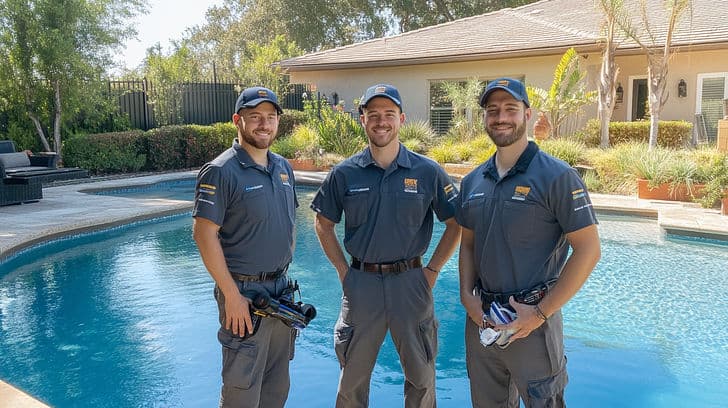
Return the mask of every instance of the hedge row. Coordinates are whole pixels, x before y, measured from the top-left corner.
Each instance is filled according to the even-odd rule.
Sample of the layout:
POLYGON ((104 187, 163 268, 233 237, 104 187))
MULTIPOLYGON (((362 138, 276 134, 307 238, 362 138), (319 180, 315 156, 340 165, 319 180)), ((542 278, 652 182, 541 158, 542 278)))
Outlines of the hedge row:
MULTIPOLYGON (((657 142, 658 146, 678 149, 689 145, 692 138, 692 123, 685 121, 659 121, 658 135, 657 142)), ((610 145, 614 145, 627 142, 640 142, 649 143, 650 121, 637 121, 635 122, 610 122, 609 128, 610 140, 610 145)), ((588 121, 584 130, 585 143, 591 146, 598 146, 600 143, 600 123, 596 118, 588 121)))
POLYGON ((236 133, 235 126, 231 123, 208 126, 191 125, 167 126, 144 132, 140 130, 86 135, 78 135, 64 142, 64 165, 81 167, 88 170, 93 174, 107 174, 142 171, 160 171, 193 168, 198 167, 211 160, 231 145, 236 133))
MULTIPOLYGON (((194 125, 181 125, 165 126, 147 131, 135 130, 119 132, 83 135, 76 135, 65 141, 63 145, 64 162, 66 166, 82 167, 93 174, 108 174, 143 171, 161 171, 196 168, 211 160, 231 145, 237 131, 232 121, 208 126, 194 125)), ((281 138, 291 133, 296 126, 305 122, 306 116, 302 111, 286 110, 280 118, 278 134, 281 138)))

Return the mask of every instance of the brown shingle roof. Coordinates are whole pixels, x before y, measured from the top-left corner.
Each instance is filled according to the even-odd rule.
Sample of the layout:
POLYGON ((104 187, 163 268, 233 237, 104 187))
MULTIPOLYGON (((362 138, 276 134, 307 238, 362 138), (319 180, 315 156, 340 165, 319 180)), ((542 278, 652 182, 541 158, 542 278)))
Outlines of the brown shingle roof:
MULTIPOLYGON (((566 48, 575 47, 581 51, 598 51, 602 16, 594 0, 543 0, 538 2, 516 8, 505 9, 420 29, 389 37, 375 39, 306 55, 282 61, 280 65, 292 71, 344 68, 358 68, 475 60, 494 58, 562 53, 566 48)), ((728 0, 693 0, 693 8, 682 17, 673 36, 673 46, 718 46, 728 49, 728 0)), ((647 0, 652 31, 657 34, 656 45, 664 41, 667 16, 662 0, 647 0)), ((639 21, 638 0, 624 0, 635 21, 639 21)), ((636 52, 637 44, 630 40, 624 40, 618 51, 622 53, 636 52)), ((653 45, 642 29, 645 45, 653 45)))

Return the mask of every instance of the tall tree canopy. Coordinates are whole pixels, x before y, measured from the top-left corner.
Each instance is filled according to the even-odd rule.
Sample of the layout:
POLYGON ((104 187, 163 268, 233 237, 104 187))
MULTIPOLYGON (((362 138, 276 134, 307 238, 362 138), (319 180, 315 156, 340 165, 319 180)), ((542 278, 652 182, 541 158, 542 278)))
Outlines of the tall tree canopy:
POLYGON ((135 34, 133 27, 128 23, 133 16, 145 10, 145 0, 5 0, 0 3, 0 54, 8 56, 3 61, 0 71, 1 83, 8 86, 0 90, 1 96, 16 105, 23 106, 28 118, 33 124, 44 149, 60 153, 63 112, 72 113, 82 109, 80 105, 72 102, 85 100, 89 89, 88 83, 99 80, 101 75, 112 62, 111 53, 123 44, 124 40, 135 34), (52 128, 53 146, 48 142, 47 131, 52 128))

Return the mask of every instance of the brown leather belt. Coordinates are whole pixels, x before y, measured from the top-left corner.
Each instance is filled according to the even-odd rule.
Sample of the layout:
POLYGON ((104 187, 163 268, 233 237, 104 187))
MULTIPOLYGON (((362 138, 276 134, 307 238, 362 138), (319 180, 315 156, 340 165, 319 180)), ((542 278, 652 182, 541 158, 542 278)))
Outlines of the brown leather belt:
POLYGON ((248 275, 232 273, 231 274, 234 279, 240 281, 247 282, 254 281, 252 282, 271 281, 276 280, 285 274, 289 266, 286 266, 285 268, 271 272, 265 272, 260 274, 254 275, 248 275))
POLYGON ((393 272, 397 273, 406 271, 410 269, 418 268, 422 268, 422 261, 420 256, 409 259, 386 263, 366 263, 357 258, 352 258, 351 264, 352 268, 362 270, 367 272, 382 273, 388 273, 393 272))

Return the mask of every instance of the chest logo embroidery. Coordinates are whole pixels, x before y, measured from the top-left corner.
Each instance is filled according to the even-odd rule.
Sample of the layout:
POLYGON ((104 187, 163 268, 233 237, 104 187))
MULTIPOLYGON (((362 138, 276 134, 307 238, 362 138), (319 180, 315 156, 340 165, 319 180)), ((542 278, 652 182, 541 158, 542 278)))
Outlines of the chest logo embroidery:
POLYGON ((524 201, 529 193, 531 188, 527 186, 516 186, 512 198, 513 200, 524 201))
POLYGON ((264 187, 263 186, 262 184, 260 185, 250 186, 246 186, 244 189, 246 192, 256 190, 264 187))
POLYGON ((417 193, 418 191, 417 184, 418 180, 417 179, 405 178, 404 181, 404 192, 413 193, 417 193))
POLYGON ((281 180, 283 185, 290 186, 289 178, 288 174, 284 173, 281 173, 280 176, 281 180))

